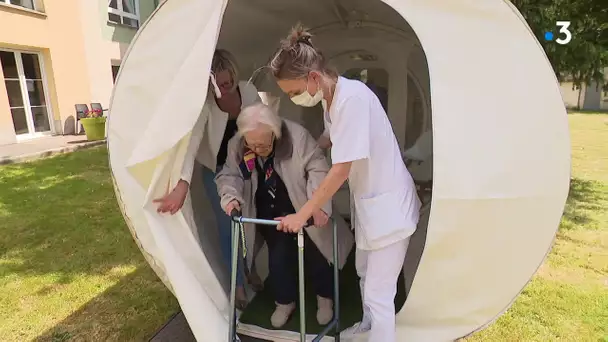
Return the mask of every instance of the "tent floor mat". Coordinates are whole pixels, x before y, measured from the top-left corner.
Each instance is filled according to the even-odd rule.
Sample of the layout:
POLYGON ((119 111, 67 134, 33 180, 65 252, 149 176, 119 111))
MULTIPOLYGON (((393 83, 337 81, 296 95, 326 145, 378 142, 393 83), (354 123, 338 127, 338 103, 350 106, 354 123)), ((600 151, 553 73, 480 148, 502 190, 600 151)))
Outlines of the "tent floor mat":
MULTIPOLYGON (((359 284, 359 278, 357 275, 355 265, 355 251, 354 248, 340 274, 340 330, 343 330, 351 326, 360 320, 362 316, 362 308, 359 284)), ((270 322, 270 318, 276 306, 267 280, 263 291, 257 293, 240 317, 239 321, 244 324, 253 325, 269 330, 277 330, 299 332, 299 308, 296 309, 287 323, 282 327, 278 329, 273 328, 270 322)), ((319 325, 316 319, 317 302, 309 280, 305 283, 306 289, 306 329, 308 334, 317 334, 323 331, 324 326, 319 325)), ((406 295, 405 286, 397 286, 397 294, 395 300, 396 313, 398 312, 405 303, 406 295)), ((398 284, 404 284, 403 272, 400 273, 398 284)), ((334 336, 333 330, 329 336, 334 336)))

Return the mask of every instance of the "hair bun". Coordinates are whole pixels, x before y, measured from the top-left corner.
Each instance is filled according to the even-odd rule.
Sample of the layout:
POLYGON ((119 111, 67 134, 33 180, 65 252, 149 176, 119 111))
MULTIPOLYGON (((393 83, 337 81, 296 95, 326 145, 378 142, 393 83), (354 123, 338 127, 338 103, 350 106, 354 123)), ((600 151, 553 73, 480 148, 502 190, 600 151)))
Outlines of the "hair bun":
POLYGON ((308 34, 310 35, 301 36, 297 41, 299 43, 303 43, 311 46, 312 48, 312 44, 310 40, 312 36, 312 35, 308 34))
POLYGON ((303 26, 299 23, 293 27, 289 35, 284 41, 283 47, 288 48, 293 48, 297 47, 299 43, 303 43, 312 47, 312 44, 310 40, 312 38, 312 34, 308 30, 308 29, 303 26))

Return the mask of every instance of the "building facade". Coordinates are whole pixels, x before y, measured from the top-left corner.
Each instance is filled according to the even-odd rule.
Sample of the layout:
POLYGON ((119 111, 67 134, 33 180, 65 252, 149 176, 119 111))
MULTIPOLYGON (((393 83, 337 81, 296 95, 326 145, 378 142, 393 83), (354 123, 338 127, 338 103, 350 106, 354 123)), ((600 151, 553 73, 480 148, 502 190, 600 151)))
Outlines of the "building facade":
POLYGON ((71 134, 75 132, 76 122, 75 104, 101 103, 104 108, 108 106, 115 76, 127 49, 137 30, 150 15, 159 3, 155 0, 0 0, 0 145, 9 144, 50 135, 71 134))
MULTIPOLYGON (((590 111, 608 111, 608 91, 604 91, 601 86, 599 86, 595 83, 588 85, 584 85, 579 89, 573 87, 573 82, 565 81, 560 86, 560 90, 566 107, 570 109, 578 109, 590 111)), ((608 83, 608 68, 605 68, 604 73, 606 79, 606 83, 608 83)))

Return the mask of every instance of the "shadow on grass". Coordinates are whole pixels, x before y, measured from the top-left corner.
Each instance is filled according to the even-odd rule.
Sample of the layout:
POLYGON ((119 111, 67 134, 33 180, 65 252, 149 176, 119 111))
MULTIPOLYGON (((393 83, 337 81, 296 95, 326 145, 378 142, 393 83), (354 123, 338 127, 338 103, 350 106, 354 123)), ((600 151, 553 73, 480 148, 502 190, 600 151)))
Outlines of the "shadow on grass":
POLYGON ((596 228, 599 224, 598 220, 595 216, 605 210, 607 205, 606 201, 608 197, 604 188, 606 187, 601 182, 581 179, 577 178, 571 178, 570 187, 568 198, 560 227, 560 230, 571 230, 583 228, 590 229, 596 228))
POLYGON ((116 266, 141 264, 142 259, 135 246, 118 208, 111 182, 105 147, 91 149, 28 163, 0 166, 0 261, 0 278, 7 276, 25 276, 52 275, 55 284, 69 284, 75 276, 86 274, 104 274, 116 266))
POLYGON ((151 269, 145 265, 130 274, 124 277, 114 285, 88 302, 55 326, 34 339, 37 342, 59 342, 76 340, 81 341, 141 341, 148 340, 156 331, 177 309, 177 303, 171 294, 157 278, 151 269))

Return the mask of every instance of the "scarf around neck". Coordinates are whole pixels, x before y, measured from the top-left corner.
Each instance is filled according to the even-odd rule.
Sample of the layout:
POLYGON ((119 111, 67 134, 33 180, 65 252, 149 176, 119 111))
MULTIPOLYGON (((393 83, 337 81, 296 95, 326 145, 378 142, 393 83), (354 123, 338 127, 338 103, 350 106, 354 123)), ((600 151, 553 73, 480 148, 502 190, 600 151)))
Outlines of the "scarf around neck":
POLYGON ((243 159, 239 166, 245 180, 249 180, 251 176, 254 169, 264 174, 264 180, 266 184, 273 188, 276 181, 276 173, 274 169, 274 151, 270 154, 264 162, 262 167, 257 161, 257 155, 250 149, 246 148, 243 157, 243 159))

